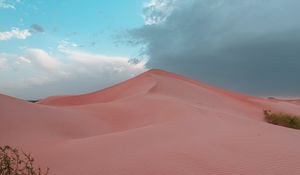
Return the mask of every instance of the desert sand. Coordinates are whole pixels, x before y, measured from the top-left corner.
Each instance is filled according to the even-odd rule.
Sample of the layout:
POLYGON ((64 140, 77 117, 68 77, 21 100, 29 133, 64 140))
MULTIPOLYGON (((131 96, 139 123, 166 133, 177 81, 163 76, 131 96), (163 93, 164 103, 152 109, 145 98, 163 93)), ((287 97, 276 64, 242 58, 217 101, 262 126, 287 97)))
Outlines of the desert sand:
POLYGON ((261 175, 300 175, 300 131, 271 124, 264 122, 263 109, 300 115, 300 103, 268 99, 240 94, 225 90, 182 76, 157 69, 149 71, 129 80, 106 89, 84 95, 50 97, 35 104, 0 94, 0 145, 10 145, 31 153, 40 167, 50 167, 50 174, 57 175, 202 175, 218 174, 261 175))

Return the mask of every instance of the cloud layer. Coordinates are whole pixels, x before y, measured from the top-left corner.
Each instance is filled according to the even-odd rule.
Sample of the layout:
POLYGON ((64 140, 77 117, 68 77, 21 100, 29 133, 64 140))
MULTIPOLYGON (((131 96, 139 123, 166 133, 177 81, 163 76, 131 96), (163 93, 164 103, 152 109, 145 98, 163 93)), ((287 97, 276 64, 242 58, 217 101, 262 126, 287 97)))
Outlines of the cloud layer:
MULTIPOLYGON (((131 36, 140 43, 147 44, 147 49, 146 53, 151 57, 147 65, 150 68, 162 68, 191 76, 197 79, 202 80, 228 88, 239 91, 259 95, 300 95, 300 81, 299 77, 300 73, 300 19, 299 21, 300 13, 298 9, 300 5, 300 1, 294 0, 267 0, 263 1, 255 0, 248 1, 236 0, 189 0, 185 1, 173 1, 172 13, 167 16, 162 23, 155 23, 130 31, 131 36)), ((166 16, 162 13, 155 13, 155 7, 151 19, 159 19, 166 16)), ((161 0, 160 3, 170 3, 170 0, 161 0)))
POLYGON ((11 79, 14 81, 5 80, 0 83, 1 94, 2 93, 27 99, 33 99, 46 97, 51 95, 66 94, 74 94, 85 93, 98 90, 129 78, 146 71, 145 63, 131 64, 129 58, 123 57, 113 57, 89 53, 82 51, 67 49, 60 49, 60 56, 54 56, 41 49, 33 48, 29 48, 25 50, 23 55, 3 55, 0 58, 0 72, 4 73, 9 69, 9 71, 15 71, 16 77, 11 79), (32 72, 29 76, 28 72, 32 72), (21 74, 27 74, 23 76, 23 78, 21 74))

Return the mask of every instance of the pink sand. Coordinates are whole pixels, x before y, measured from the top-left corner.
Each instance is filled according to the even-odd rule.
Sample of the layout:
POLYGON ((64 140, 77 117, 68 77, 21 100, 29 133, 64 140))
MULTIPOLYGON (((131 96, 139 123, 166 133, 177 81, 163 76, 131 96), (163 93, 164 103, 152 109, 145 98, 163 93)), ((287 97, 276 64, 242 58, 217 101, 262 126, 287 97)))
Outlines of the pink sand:
POLYGON ((296 175, 300 174, 300 131, 266 123, 263 119, 263 109, 289 113, 300 115, 300 107, 299 103, 266 99, 239 94, 218 88, 175 74, 159 70, 152 70, 122 83, 103 90, 88 94, 72 96, 51 97, 34 104, 0 94, 0 145, 8 144, 32 153, 41 167, 50 166, 50 174, 57 175, 199 175, 221 174, 262 175, 296 175))

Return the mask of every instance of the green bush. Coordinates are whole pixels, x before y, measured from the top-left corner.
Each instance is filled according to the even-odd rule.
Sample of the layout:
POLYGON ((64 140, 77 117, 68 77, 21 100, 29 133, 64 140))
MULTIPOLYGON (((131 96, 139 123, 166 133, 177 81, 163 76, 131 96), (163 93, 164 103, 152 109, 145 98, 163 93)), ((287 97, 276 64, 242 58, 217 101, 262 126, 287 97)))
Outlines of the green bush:
POLYGON ((272 112, 268 110, 264 110, 265 120, 269 123, 281 126, 297 129, 300 129, 300 116, 298 116, 282 113, 272 113, 272 112))
POLYGON ((41 168, 35 168, 33 163, 34 161, 30 154, 25 153, 22 151, 21 153, 16 149, 9 146, 3 146, 5 147, 0 147, 0 175, 47 175, 49 171, 48 167, 45 172, 42 172, 41 168))

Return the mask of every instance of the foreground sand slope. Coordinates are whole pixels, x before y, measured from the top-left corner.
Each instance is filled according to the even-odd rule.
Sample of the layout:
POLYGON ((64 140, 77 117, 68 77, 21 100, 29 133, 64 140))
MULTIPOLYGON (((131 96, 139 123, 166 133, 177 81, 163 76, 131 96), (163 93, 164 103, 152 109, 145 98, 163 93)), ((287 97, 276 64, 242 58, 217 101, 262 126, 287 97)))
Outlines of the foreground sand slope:
POLYGON ((19 147, 32 152, 39 161, 39 165, 46 165, 50 167, 51 174, 62 175, 97 175, 101 174, 110 175, 136 175, 147 174, 152 175, 164 174, 168 175, 231 174, 295 174, 299 174, 300 168, 300 131, 268 124, 263 121, 262 109, 267 109, 295 114, 300 114, 300 108, 298 104, 282 101, 277 101, 242 95, 211 86, 179 75, 159 70, 151 70, 132 79, 106 89, 92 93, 74 96, 65 96, 51 97, 41 101, 36 105, 6 96, 0 96, 0 145, 7 144, 19 147))

